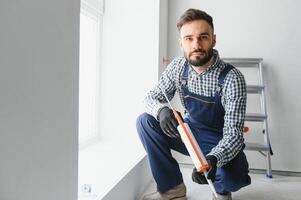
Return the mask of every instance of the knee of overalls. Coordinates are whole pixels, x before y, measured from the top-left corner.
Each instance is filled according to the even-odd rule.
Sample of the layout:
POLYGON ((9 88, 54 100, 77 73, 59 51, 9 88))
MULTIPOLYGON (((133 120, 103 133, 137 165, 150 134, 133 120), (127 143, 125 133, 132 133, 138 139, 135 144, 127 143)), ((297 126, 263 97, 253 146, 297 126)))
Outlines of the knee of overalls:
POLYGON ((217 170, 217 176, 221 184, 222 184, 226 191, 233 192, 234 192, 245 186, 249 185, 251 183, 251 179, 249 175, 248 174, 248 170, 243 168, 240 169, 236 167, 230 166, 223 166, 217 170))
POLYGON ((155 124, 158 123, 159 123, 153 116, 145 112, 146 113, 143 113, 137 117, 136 123, 136 127, 138 131, 138 132, 140 135, 147 132, 151 129, 154 130, 157 125, 155 124), (144 131, 145 130, 147 131, 144 131))

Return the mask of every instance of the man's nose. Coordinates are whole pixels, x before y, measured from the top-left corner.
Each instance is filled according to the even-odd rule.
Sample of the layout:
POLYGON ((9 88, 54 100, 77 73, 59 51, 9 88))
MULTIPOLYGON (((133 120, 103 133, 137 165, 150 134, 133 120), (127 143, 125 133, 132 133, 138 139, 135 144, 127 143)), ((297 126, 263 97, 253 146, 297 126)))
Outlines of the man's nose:
POLYGON ((201 43, 202 42, 198 39, 196 39, 192 42, 194 43, 192 45, 194 46, 192 46, 194 50, 201 49, 202 48, 201 43))

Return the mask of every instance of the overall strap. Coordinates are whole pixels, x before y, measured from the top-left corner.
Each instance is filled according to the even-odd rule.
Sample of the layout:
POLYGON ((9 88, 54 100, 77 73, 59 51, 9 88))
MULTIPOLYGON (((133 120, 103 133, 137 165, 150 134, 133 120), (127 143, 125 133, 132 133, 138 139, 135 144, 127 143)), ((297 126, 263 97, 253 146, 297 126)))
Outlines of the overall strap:
POLYGON ((221 71, 219 76, 218 79, 218 83, 217 94, 221 95, 222 93, 222 91, 224 83, 225 78, 229 71, 234 68, 232 65, 228 64, 226 64, 223 70, 224 71, 221 71))
POLYGON ((180 82, 181 80, 181 86, 187 86, 188 76, 188 74, 189 66, 187 61, 185 61, 184 68, 181 78, 180 82))

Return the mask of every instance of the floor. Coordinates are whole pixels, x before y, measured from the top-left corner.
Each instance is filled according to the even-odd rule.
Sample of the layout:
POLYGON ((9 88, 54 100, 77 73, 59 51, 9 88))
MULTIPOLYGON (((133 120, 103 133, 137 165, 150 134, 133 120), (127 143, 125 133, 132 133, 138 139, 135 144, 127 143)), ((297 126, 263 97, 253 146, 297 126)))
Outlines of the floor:
MULTIPOLYGON (((272 179, 266 178, 264 174, 251 174, 252 184, 242 189, 237 192, 232 194, 233 200, 301 200, 301 177, 284 176, 278 175, 274 175, 272 179)), ((187 189, 187 194, 188 200, 211 200, 212 198, 210 190, 208 185, 199 185, 191 181, 191 174, 192 168, 189 166, 182 166, 181 169, 187 189)), ((146 190, 144 194, 155 191, 156 186, 154 182, 152 182, 146 190)))

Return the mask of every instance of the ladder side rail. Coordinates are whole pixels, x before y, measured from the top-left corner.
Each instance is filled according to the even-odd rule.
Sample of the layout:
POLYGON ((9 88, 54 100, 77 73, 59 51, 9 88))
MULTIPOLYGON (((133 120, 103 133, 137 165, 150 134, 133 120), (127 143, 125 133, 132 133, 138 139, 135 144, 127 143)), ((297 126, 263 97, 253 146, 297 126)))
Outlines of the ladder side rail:
MULTIPOLYGON (((266 118, 263 123, 264 131, 264 141, 267 146, 269 149, 269 151, 267 151, 266 158, 267 173, 267 177, 271 178, 272 177, 271 164, 271 147, 269 135, 268 126, 268 119, 266 118)), ((264 87, 264 88, 261 92, 260 98, 261 100, 261 108, 263 113, 264 113, 267 117, 266 95, 266 87, 264 87)), ((265 84, 264 81, 262 62, 260 62, 258 63, 259 69, 259 79, 260 85, 264 85, 265 84)))
MULTIPOLYGON (((264 88, 261 92, 260 99, 261 97, 261 105, 262 111, 267 117, 267 113, 266 98, 266 87, 264 87, 264 88)), ((270 146, 270 142, 268 128, 268 124, 267 119, 264 120, 265 134, 265 140, 267 141, 265 141, 269 148, 270 146)), ((262 71, 262 64, 261 62, 258 64, 259 68, 260 80, 260 84, 263 85, 264 83, 262 71)))

